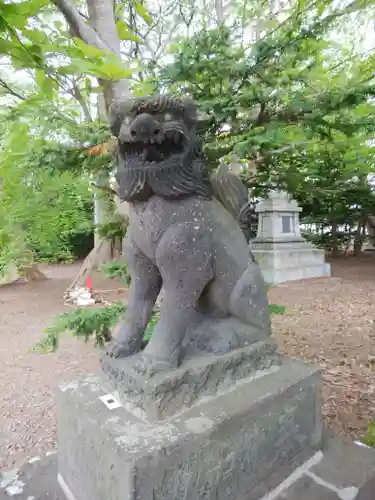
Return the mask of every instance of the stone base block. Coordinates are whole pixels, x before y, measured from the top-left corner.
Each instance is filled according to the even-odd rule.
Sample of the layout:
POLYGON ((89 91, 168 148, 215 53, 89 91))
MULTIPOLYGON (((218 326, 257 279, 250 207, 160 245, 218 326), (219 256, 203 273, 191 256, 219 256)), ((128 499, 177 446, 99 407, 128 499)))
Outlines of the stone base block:
POLYGON ((298 457, 321 446, 322 434, 320 415, 321 406, 319 377, 316 370, 298 362, 286 361, 277 369, 252 379, 241 380, 229 390, 190 408, 184 412, 163 421, 150 422, 141 418, 122 405, 116 404, 105 405, 101 398, 106 395, 100 378, 92 377, 60 387, 58 394, 58 407, 59 479, 69 500, 246 500, 257 500, 262 497, 252 492, 276 472, 290 475, 290 464, 299 465, 298 457))
POLYGON ((151 377, 145 374, 138 373, 134 369, 133 361, 137 356, 124 359, 115 359, 104 354, 101 359, 103 371, 108 376, 110 383, 109 387, 116 389, 115 395, 118 400, 126 404, 130 403, 138 408, 145 418, 160 420, 174 415, 199 402, 204 398, 211 397, 230 388, 236 381, 251 377, 257 377, 259 372, 273 368, 278 369, 280 358, 275 342, 269 339, 265 341, 259 341, 249 346, 233 350, 223 355, 198 356, 187 360, 178 368, 169 372, 161 372, 151 377))
POLYGON ((292 243, 278 242, 266 243, 268 242, 257 242, 254 240, 251 246, 252 252, 262 271, 264 278, 267 283, 273 284, 309 278, 326 277, 331 276, 331 265, 325 262, 325 258, 324 251, 316 248, 307 242, 292 243))

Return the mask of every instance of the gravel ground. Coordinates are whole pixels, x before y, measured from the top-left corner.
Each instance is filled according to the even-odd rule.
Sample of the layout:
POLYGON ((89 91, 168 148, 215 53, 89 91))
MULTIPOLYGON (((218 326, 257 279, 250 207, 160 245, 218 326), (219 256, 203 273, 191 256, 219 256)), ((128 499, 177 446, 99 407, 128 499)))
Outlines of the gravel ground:
MULTIPOLYGON (((270 301, 287 306, 287 314, 274 316, 274 334, 283 352, 289 356, 318 364, 323 372, 324 418, 327 424, 337 432, 360 438, 368 421, 375 418, 375 285, 375 255, 358 259, 350 258, 333 260, 333 278, 308 280, 281 285, 270 290, 270 301)), ((0 378, 1 382, 0 403, 0 470, 16 466, 27 457, 43 453, 56 446, 54 394, 56 385, 86 373, 99 371, 98 357, 92 347, 69 337, 63 341, 57 353, 44 355, 30 351, 56 314, 67 310, 61 297, 75 275, 79 265, 66 266, 48 266, 45 270, 50 279, 36 283, 0 287, 0 378)), ((93 282, 96 289, 116 289, 120 284, 103 280, 96 275, 93 282)), ((106 300, 122 297, 121 293, 112 292, 105 295, 106 300)))

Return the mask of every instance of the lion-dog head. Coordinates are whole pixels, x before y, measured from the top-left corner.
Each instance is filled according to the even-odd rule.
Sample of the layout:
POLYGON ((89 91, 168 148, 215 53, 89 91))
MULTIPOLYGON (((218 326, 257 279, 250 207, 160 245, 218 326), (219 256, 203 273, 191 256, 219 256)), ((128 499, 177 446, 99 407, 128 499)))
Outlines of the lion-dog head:
POLYGON ((205 198, 212 198, 212 187, 202 161, 201 143, 196 134, 198 122, 196 105, 191 101, 160 96, 153 98, 130 98, 121 102, 115 102, 110 106, 109 115, 111 131, 118 139, 118 167, 116 178, 119 188, 118 193, 121 200, 130 202, 145 201, 154 195, 172 199, 193 195, 205 198))

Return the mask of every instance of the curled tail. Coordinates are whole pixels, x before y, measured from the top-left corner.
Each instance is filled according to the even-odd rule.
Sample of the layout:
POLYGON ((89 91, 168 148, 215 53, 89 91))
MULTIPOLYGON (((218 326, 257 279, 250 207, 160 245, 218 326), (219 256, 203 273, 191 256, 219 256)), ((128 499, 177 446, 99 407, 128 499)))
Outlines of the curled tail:
POLYGON ((213 175, 211 180, 215 196, 221 203, 233 216, 238 222, 248 242, 250 240, 252 223, 256 220, 255 209, 255 204, 250 201, 248 189, 237 175, 230 171, 228 165, 221 164, 213 175))

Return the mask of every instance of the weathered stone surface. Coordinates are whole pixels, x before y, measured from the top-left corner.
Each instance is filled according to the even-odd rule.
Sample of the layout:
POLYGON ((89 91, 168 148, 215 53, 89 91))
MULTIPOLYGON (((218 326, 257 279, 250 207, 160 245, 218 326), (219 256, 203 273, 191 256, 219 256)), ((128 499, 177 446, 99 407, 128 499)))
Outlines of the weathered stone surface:
POLYGON ((321 446, 319 379, 316 370, 296 362, 286 362, 276 372, 267 374, 255 380, 242 380, 231 390, 196 406, 173 418, 159 422, 146 422, 123 407, 109 410, 99 398, 104 395, 101 379, 93 378, 65 386, 58 391, 59 472, 77 500, 174 500, 182 498, 189 500, 228 500, 252 498, 251 491, 269 476, 295 460, 303 450, 321 446))
POLYGON ((255 343, 247 347, 231 351, 225 355, 193 357, 189 359, 177 369, 171 371, 158 373, 151 377, 147 374, 141 374, 134 370, 131 357, 126 360, 111 358, 105 355, 101 359, 103 371, 107 374, 111 383, 111 387, 117 390, 116 396, 121 401, 131 403, 142 410, 148 419, 162 419, 190 407, 204 398, 215 396, 220 391, 226 390, 238 380, 251 376, 255 376, 259 370, 267 370, 280 364, 280 357, 275 343, 270 340, 255 343))

